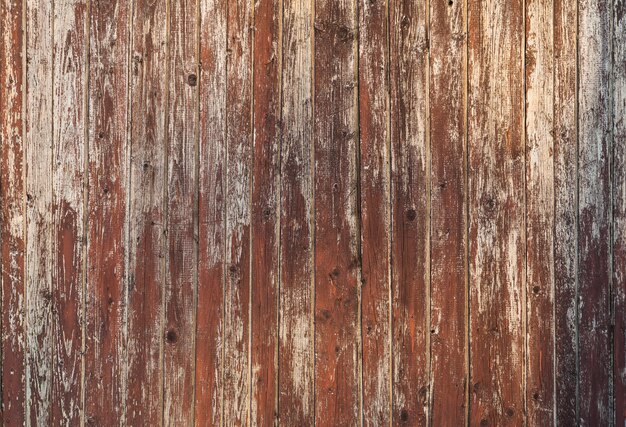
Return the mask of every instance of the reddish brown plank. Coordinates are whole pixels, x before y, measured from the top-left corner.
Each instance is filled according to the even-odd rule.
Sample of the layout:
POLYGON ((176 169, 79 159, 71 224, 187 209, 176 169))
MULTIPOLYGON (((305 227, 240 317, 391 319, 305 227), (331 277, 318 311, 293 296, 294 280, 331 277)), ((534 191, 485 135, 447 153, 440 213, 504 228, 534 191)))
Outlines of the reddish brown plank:
POLYGON ((391 179, 392 185, 392 248, 392 353, 393 361, 392 384, 392 422, 408 425, 426 425, 428 416, 430 359, 429 354, 429 293, 430 283, 429 246, 430 226, 429 207, 430 153, 428 122, 428 62, 427 3, 407 0, 391 0, 389 5, 390 39, 390 84, 391 179))
POLYGON ((526 385, 526 412, 529 425, 552 425, 554 418, 554 246, 554 168, 553 159, 554 145, 553 102, 553 0, 526 0, 525 5, 525 72, 526 90, 525 94, 526 194, 526 294, 527 336, 526 385))
POLYGON ((315 286, 315 380, 316 424, 321 426, 344 425, 357 425, 360 419, 360 351, 359 344, 360 330, 359 319, 360 273, 358 207, 358 171, 357 158, 358 154, 357 49, 357 11, 355 2, 348 0, 334 1, 320 0, 315 3, 314 22, 315 42, 314 59, 314 121, 315 286))
POLYGON ((251 412, 250 424, 255 425, 273 425, 278 415, 278 335, 279 245, 280 227, 278 211, 280 180, 280 150, 281 86, 280 75, 282 55, 281 36, 281 15, 282 3, 277 0, 255 1, 254 17, 253 70, 253 158, 252 171, 253 179, 251 201, 252 257, 251 310, 251 412))
POLYGON ((281 193, 280 209, 280 267, 281 271, 279 332, 280 336, 279 359, 279 422, 286 425, 312 425, 314 421, 314 357, 313 346, 314 338, 313 315, 313 229, 312 120, 313 106, 312 102, 313 2, 309 0, 283 0, 282 97, 281 193))
POLYGON ((610 89, 612 8, 609 0, 581 0, 579 4, 578 51, 578 139, 578 180, 579 190, 578 217, 579 237, 578 241, 579 259, 578 337, 580 345, 579 360, 579 422, 584 425, 608 425, 611 420, 609 391, 611 358, 610 337, 611 317, 610 286, 611 268, 610 253, 611 193, 610 189, 611 99, 610 89))
POLYGON ((167 205, 166 234, 167 238, 166 281, 164 292, 165 341, 163 358, 164 394, 164 425, 190 425, 193 421, 194 383, 195 371, 194 358, 189 356, 195 354, 195 304, 197 277, 197 201, 196 197, 198 117, 197 72, 197 43, 198 37, 196 0, 174 0, 169 3, 168 73, 167 134, 167 205))
POLYGON ((614 425, 621 426, 626 425, 626 3, 617 1, 614 5, 613 22, 613 62, 612 66, 613 92, 613 190, 613 267, 614 325, 614 345, 613 349, 614 365, 613 375, 614 385, 614 406, 615 412, 614 425))
POLYGON ((465 181, 466 163, 465 102, 466 68, 465 5, 463 1, 430 1, 430 101, 431 203, 430 213, 431 219, 430 241, 431 261, 430 281, 431 293, 430 333, 431 381, 431 409, 430 418, 433 425, 463 425, 467 423, 467 380, 468 376, 466 331, 467 327, 467 245, 466 192, 465 181))
POLYGON ((129 425, 159 425, 163 414, 162 407, 163 378, 161 356, 163 332, 162 319, 162 303, 164 282, 165 224, 164 206, 166 132, 165 123, 167 81, 163 78, 166 68, 166 1, 161 1, 135 0, 131 24, 129 92, 130 102, 130 172, 128 218, 129 224, 128 257, 127 356, 128 388, 126 400, 126 420, 129 425))
POLYGON ((2 38, 0 42, 0 268, 2 317, 0 321, 2 326, 2 344, 0 352, 0 381, 1 393, 0 422, 4 425, 23 425, 25 421, 25 321, 24 313, 26 300, 25 289, 25 263, 24 216, 25 212, 24 157, 24 75, 23 50, 25 41, 22 29, 24 0, 5 0, 0 3, 0 26, 2 30, 2 38))
POLYGON ((87 2, 80 0, 57 0, 54 4, 54 95, 55 103, 53 129, 53 187, 54 261, 52 302, 53 306, 52 333, 53 337, 52 388, 52 425, 80 425, 82 402, 82 333, 84 260, 84 200, 86 140, 86 114, 87 54, 88 40, 86 36, 87 2))
POLYGON ((469 182, 470 330, 471 344, 470 367, 471 376, 470 425, 522 425, 525 421, 524 393, 525 339, 525 237, 524 214, 524 84, 523 54, 524 40, 524 10, 522 1, 487 0, 470 4, 468 18, 469 39, 468 54, 468 116, 469 182))
POLYGON ((361 319, 362 343, 363 421, 365 425, 384 425, 390 422, 390 402, 391 394, 389 376, 391 371, 390 326, 390 202, 390 169, 388 91, 387 71, 388 67, 387 11, 386 2, 363 2, 359 10, 359 105, 361 224, 362 278, 362 314, 361 319))
POLYGON ((245 0, 229 1, 227 12, 227 76, 226 123, 227 128, 226 143, 227 148, 226 191, 226 248, 225 261, 228 271, 225 285, 224 316, 225 333, 224 350, 224 423, 230 425, 241 425, 249 422, 250 386, 249 358, 250 308, 251 207, 252 153, 252 79, 253 17, 252 2, 245 0))
POLYGON ((26 5, 26 50, 25 101, 26 229, 26 256, 25 291, 26 365, 25 384, 26 390, 25 409, 28 425, 51 424, 52 344, 52 303, 53 238, 52 195, 53 158, 52 147, 54 101, 53 96, 53 2, 42 2, 28 1, 26 5))
POLYGON ((226 49, 227 37, 226 33, 227 3, 220 0, 200 2, 200 72, 199 79, 200 101, 199 154, 200 158, 199 175, 199 244, 196 343, 196 389, 195 416, 197 425, 221 425, 223 406, 224 329, 224 292, 225 288, 224 249, 226 161, 226 49))
POLYGON ((577 293, 577 157, 577 64, 576 49, 577 26, 572 23, 577 23, 577 3, 566 0, 555 0, 553 6, 554 103, 553 107, 554 145, 554 265, 555 373, 555 420, 558 425, 575 425, 577 414, 576 400, 577 386, 577 293))
POLYGON ((127 132, 128 108, 127 101, 128 77, 129 3, 124 1, 90 2, 89 29, 90 33, 89 70, 88 196, 87 219, 87 274, 85 291, 86 337, 84 361, 85 376, 84 411, 85 423, 97 425, 113 425, 124 421, 126 392, 124 370, 126 347, 124 332, 126 262, 127 158, 127 132))

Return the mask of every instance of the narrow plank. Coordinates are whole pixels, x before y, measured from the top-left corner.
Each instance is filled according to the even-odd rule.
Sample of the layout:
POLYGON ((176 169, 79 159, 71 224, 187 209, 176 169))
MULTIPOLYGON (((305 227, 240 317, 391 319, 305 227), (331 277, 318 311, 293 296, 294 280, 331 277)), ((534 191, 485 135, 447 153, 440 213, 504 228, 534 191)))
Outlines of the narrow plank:
POLYGON ((255 425, 274 425, 278 415, 278 318, 280 218, 278 212, 280 181, 280 153, 281 85, 280 76, 282 56, 281 34, 282 2, 278 0, 254 2, 253 81, 253 143, 251 228, 252 238, 251 329, 251 415, 250 424, 255 425))
POLYGON ((387 2, 363 2, 359 8, 359 107, 361 219, 362 285, 362 303, 361 329, 362 333, 363 420, 364 425, 388 425, 390 421, 390 402, 391 394, 389 376, 391 371, 390 326, 390 224, 390 170, 388 90, 388 53, 387 2))
POLYGON ((578 206, 579 250, 579 297, 578 301, 580 350, 579 355, 579 422, 583 425, 609 425, 611 417, 609 392, 611 355, 610 340, 611 315, 610 288, 611 267, 610 252, 611 193, 610 188, 611 102, 610 88, 612 7, 609 0, 581 0, 578 5, 579 10, 578 47, 578 74, 579 78, 578 117, 578 166, 579 202, 578 206))
POLYGON ((227 55, 226 141, 227 151, 226 188, 226 249, 225 260, 228 270, 225 286, 224 315, 225 334, 224 351, 224 423, 230 425, 247 424, 249 420, 250 386, 249 359, 251 259, 251 220, 252 140, 252 93, 253 4, 246 0, 229 1, 227 12, 227 55))
POLYGON ((554 146, 553 37, 553 0, 526 0, 525 5, 525 50, 526 112, 525 116, 526 172, 526 297, 527 335, 526 388, 526 411, 528 425, 552 425, 554 418, 554 245, 554 167, 553 158, 554 146))
POLYGON ((1 386, 1 395, 0 422, 4 425, 23 425, 25 421, 25 311, 26 307, 25 282, 25 221, 24 140, 24 66, 23 50, 25 41, 22 30, 24 0, 5 0, 0 3, 0 25, 3 30, 0 46, 0 257, 2 308, 2 344, 0 352, 1 386))
POLYGON ((128 50, 130 2, 121 1, 91 2, 89 21, 90 38, 89 65, 89 109, 88 194, 87 275, 85 291, 86 335, 84 362, 85 376, 84 416, 86 424, 103 425, 125 424, 125 371, 126 341, 124 332, 126 295, 126 250, 127 172, 128 167, 127 154, 127 128, 128 50))
POLYGON ((313 121, 312 85, 313 31, 313 0, 283 0, 282 97, 281 195, 280 208, 280 260, 281 280, 280 284, 279 355, 279 422, 286 425, 312 425, 314 421, 314 370, 313 283, 313 165, 312 161, 313 145, 312 141, 313 121))
POLYGON ((357 19, 356 3, 351 0, 330 1, 320 0, 315 2, 314 23, 314 128, 315 278, 315 398, 316 425, 358 425, 360 418, 360 329, 359 320, 360 274, 358 204, 358 154, 357 19))
POLYGON ((621 426, 626 424, 626 273, 626 4, 622 2, 614 4, 613 25, 613 62, 612 66, 613 92, 613 115, 614 119, 613 128, 613 206, 613 292, 614 304, 613 311, 615 318, 613 355, 614 359, 613 376, 614 380, 615 412, 614 425, 621 426))
POLYGON ((429 349, 430 345, 429 328, 429 245, 430 227, 429 184, 430 174, 428 114, 428 60, 427 3, 407 0, 390 0, 389 8, 390 36, 390 79, 390 107, 392 207, 392 300, 392 347, 393 361, 392 384, 393 391, 392 410, 392 423, 411 425, 427 425, 429 396, 429 349))
POLYGON ((169 59, 167 121, 167 157, 168 161, 167 182, 167 223, 166 228, 168 251, 166 258, 166 284, 164 292, 165 341, 163 374, 164 378, 164 425, 191 425, 193 421, 194 383, 195 371, 194 358, 189 356, 195 354, 195 304, 197 277, 197 243, 196 237, 197 206, 196 192, 197 170, 198 105, 197 90, 197 43, 198 37, 196 0, 176 0, 169 3, 169 59))
POLYGON ((468 55, 468 102, 469 192, 470 286, 471 388, 470 425, 520 425, 524 423, 525 303, 524 154, 524 85, 523 54, 524 38, 523 1, 488 0, 470 5, 468 17, 469 40, 468 55))
POLYGON ((164 205, 166 132, 165 123, 167 81, 162 77, 166 75, 166 1, 135 0, 132 15, 131 33, 129 90, 130 104, 130 152, 129 213, 127 324, 127 360, 128 386, 126 408, 126 418, 128 425, 160 425, 162 414, 162 394, 163 376, 161 354, 163 333, 162 316, 163 289, 164 285, 165 223, 164 205))
POLYGON ((226 86, 227 36, 226 32, 227 2, 219 0, 200 1, 200 58, 199 95, 200 99, 199 150, 200 161, 199 172, 199 249, 196 339, 196 388, 195 417, 197 425, 222 425, 223 401, 224 334, 225 248, 225 226, 226 140, 226 86))
POLYGON ((555 405, 556 409, 555 418, 557 425, 575 425, 577 418, 576 400, 577 386, 577 293, 577 158, 577 50, 576 46, 577 24, 577 3, 566 0, 554 0, 553 9, 554 101, 553 107, 554 145, 554 266, 554 299, 556 303, 554 307, 555 325, 555 405))
POLYGON ((26 105, 25 118, 26 134, 25 138, 26 166, 26 270, 25 276, 26 314, 26 397, 25 401, 27 422, 34 425, 52 423, 50 405, 52 381, 52 336, 51 332, 52 318, 52 281, 53 257, 52 178, 53 112, 53 3, 28 1, 26 5, 26 26, 28 33, 26 39, 26 105))
POLYGON ((465 425, 467 410, 466 400, 468 368, 466 358, 468 347, 466 340, 467 320, 467 262, 466 258, 467 242, 466 234, 467 226, 466 209, 467 195, 465 185, 466 157, 465 110, 466 69, 465 1, 430 2, 430 149, 432 162, 430 191, 431 197, 431 223, 430 238, 431 264, 430 279, 431 287, 430 342, 431 364, 431 411, 430 418, 433 425, 465 425))
POLYGON ((83 0, 57 0, 54 4, 54 87, 55 111, 53 127, 53 179, 54 264, 52 276, 53 284, 52 300, 53 308, 52 331, 53 348, 52 377, 52 425, 80 425, 82 402, 82 333, 84 261, 84 202, 86 135, 86 83, 87 73, 86 64, 88 41, 86 35, 87 3, 83 0))

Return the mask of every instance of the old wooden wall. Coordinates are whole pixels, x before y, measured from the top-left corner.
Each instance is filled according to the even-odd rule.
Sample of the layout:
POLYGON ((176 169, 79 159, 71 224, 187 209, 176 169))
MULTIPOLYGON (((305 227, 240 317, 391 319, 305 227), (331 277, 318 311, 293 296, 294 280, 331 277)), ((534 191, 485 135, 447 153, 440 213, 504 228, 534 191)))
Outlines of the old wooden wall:
POLYGON ((3 425, 282 425, 549 426, 623 426, 626 422, 626 0, 0 0, 0 88, 1 420, 3 425))

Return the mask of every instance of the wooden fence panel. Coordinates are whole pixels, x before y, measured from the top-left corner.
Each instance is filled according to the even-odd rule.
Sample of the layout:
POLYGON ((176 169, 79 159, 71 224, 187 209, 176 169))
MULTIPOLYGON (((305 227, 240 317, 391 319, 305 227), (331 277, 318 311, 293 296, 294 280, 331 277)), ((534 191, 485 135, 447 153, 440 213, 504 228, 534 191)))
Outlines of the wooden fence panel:
POLYGON ((597 0, 365 0, 0 0, 0 394, 0 425, 322 425, 609 425, 623 425, 626 417, 626 12, 623 1, 597 0))

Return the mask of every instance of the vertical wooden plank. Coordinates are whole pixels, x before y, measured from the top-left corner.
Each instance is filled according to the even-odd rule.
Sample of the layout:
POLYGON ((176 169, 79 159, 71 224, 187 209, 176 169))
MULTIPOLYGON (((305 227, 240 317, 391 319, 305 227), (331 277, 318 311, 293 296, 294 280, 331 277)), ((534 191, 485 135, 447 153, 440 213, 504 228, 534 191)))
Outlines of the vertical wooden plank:
POLYGON ((314 121, 315 261, 315 378, 316 424, 323 426, 338 425, 356 425, 360 418, 359 338, 360 334, 359 315, 360 275, 358 205, 358 158, 357 49, 357 12, 355 2, 350 0, 333 1, 319 0, 315 4, 314 26, 315 30, 314 71, 314 121))
POLYGON ((281 86, 280 75, 282 55, 281 34, 282 2, 277 0, 262 0, 254 3, 253 90, 253 145, 254 149, 251 222, 252 236, 251 333, 251 425, 272 425, 277 416, 278 400, 277 389, 278 337, 279 245, 280 227, 278 211, 280 180, 280 150, 281 86))
POLYGON ((2 38, 0 44, 0 259, 2 307, 2 339, 0 367, 1 371, 0 381, 1 395, 0 422, 7 425, 23 425, 25 421, 25 311, 26 307, 25 282, 25 230, 24 139, 24 64, 23 51, 24 47, 23 10, 25 2, 21 0, 5 0, 0 3, 0 20, 2 31, 2 38))
POLYGON ((521 425, 525 420, 524 395, 525 337, 525 291, 524 158, 524 87, 523 52, 524 40, 523 1, 488 0, 471 3, 468 17, 469 39, 468 67, 469 83, 468 93, 469 201, 470 277, 471 391, 470 424, 475 425, 521 425))
POLYGON ((53 2, 42 2, 28 1, 26 7, 26 25, 27 31, 26 44, 26 135, 25 140, 26 162, 26 274, 25 278, 27 347, 26 376, 26 407, 27 421, 34 425, 51 423, 50 403, 52 380, 52 352, 51 311, 53 254, 52 181, 53 110, 53 2))
POLYGON ((622 1, 614 2, 613 27, 613 62, 612 66, 613 92, 613 115, 614 119, 613 128, 613 213, 613 287, 615 324, 614 346, 613 350, 614 364, 613 376, 614 380, 615 400, 614 404, 615 412, 614 425, 621 426, 626 425, 626 3, 622 1))
POLYGON ((199 248, 196 347, 196 389, 195 416, 197 425, 222 425, 223 402, 224 332, 224 287, 225 283, 224 254, 225 201, 226 165, 226 84, 227 36, 226 32, 227 2, 220 0, 200 1, 200 66, 199 87, 200 93, 199 154, 200 158, 199 177, 199 248))
POLYGON ((280 336, 279 359, 279 421, 286 425, 312 425, 314 421, 314 334, 312 309, 314 300, 312 290, 313 278, 313 172, 312 153, 313 109, 312 96, 313 70, 312 66, 313 50, 313 0, 283 0, 282 125, 281 170, 280 267, 281 271, 279 332, 280 336))
POLYGON ((608 425, 610 420, 609 381, 611 353, 610 344, 611 311, 610 292, 611 265, 610 260, 610 233, 611 203, 610 184, 611 102, 610 83, 611 61, 611 2, 604 0, 580 0, 579 5, 578 52, 579 64, 578 130, 579 142, 578 148, 579 220, 579 341, 580 345, 579 360, 580 371, 579 376, 580 423, 584 425, 608 425))
POLYGON ((526 391, 526 412, 529 425, 552 425, 554 418, 554 248, 553 244, 554 222, 554 165, 553 161, 554 141, 553 113, 554 109, 553 74, 553 0, 526 0, 525 5, 525 49, 526 113, 525 117, 526 153, 526 300, 527 332, 526 391))
POLYGON ((226 199, 226 263, 228 270, 225 287, 224 316, 225 333, 224 386, 224 423, 230 425, 241 425, 249 422, 250 384, 249 362, 250 302, 250 265, 251 248, 250 213, 252 168, 252 47, 253 16, 252 3, 248 0, 229 1, 227 13, 227 88, 226 111, 227 140, 226 199))
POLYGON ((578 349, 577 334, 577 207, 577 71, 577 3, 566 0, 554 0, 553 5, 554 27, 553 31, 554 47, 554 103, 553 107, 554 145, 554 284, 555 347, 556 407, 555 421, 559 425, 575 425, 577 414, 576 404, 577 384, 577 353, 578 349))
POLYGON ((130 145, 129 222, 127 322, 128 340, 127 370, 128 374, 127 421, 129 425, 159 425, 162 417, 162 379, 161 345, 163 337, 162 308, 164 280, 165 230, 164 200, 166 131, 165 124, 167 81, 163 78, 166 74, 166 1, 135 0, 132 15, 129 95, 131 108, 130 127, 130 145))
POLYGON ((431 336, 431 421, 433 425, 463 425, 467 423, 466 417, 467 369, 466 357, 468 349, 466 339, 467 317, 467 266, 466 253, 467 247, 466 190, 465 185, 466 157, 465 108, 466 71, 465 2, 459 0, 430 2, 430 121, 432 125, 430 130, 431 170, 431 228, 430 232, 431 268, 430 274, 431 292, 430 332, 431 336))
POLYGON ((84 268, 84 197, 86 134, 86 64, 88 40, 86 36, 87 3, 83 0, 56 0, 55 4, 54 23, 54 85, 55 113, 53 127, 53 178, 54 264, 53 270, 52 317, 53 352, 52 373, 52 425, 79 425, 82 406, 82 312, 84 268))
POLYGON ((164 425, 189 425, 193 422, 194 382, 195 367, 193 355, 195 351, 195 300, 197 273, 196 221, 197 217, 196 183, 197 139, 198 120, 197 113, 197 9, 196 0, 171 0, 169 10, 169 58, 167 120, 167 221, 166 230, 168 250, 166 260, 166 284, 164 294, 165 339, 164 356, 164 425))
POLYGON ((388 425, 390 421, 390 402, 391 394, 389 376, 391 369, 390 338, 390 224, 390 160, 388 118, 388 54, 387 1, 374 2, 364 1, 359 3, 359 94, 361 217, 362 279, 362 312, 361 325, 363 344, 363 421, 365 425, 388 425))
POLYGON ((426 425, 429 399, 429 284, 429 244, 430 227, 429 182, 430 174, 428 112, 428 62, 427 1, 416 2, 408 0, 390 0, 389 12, 390 30, 390 58, 395 58, 390 63, 390 107, 392 206, 392 346, 393 361, 392 384, 393 389, 392 416, 393 423, 426 425))
POLYGON ((128 40, 130 3, 125 1, 92 1, 90 5, 89 104, 88 200, 87 275, 85 293, 86 326, 85 372, 85 420, 87 424, 104 425, 125 424, 125 339, 124 332, 126 295, 125 291, 127 159, 127 74, 128 40))

